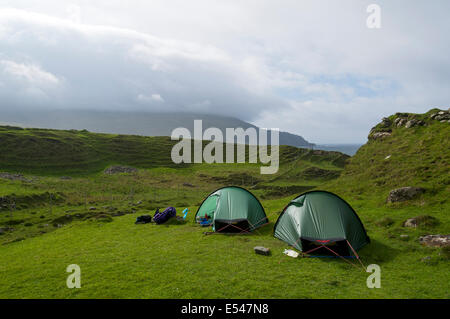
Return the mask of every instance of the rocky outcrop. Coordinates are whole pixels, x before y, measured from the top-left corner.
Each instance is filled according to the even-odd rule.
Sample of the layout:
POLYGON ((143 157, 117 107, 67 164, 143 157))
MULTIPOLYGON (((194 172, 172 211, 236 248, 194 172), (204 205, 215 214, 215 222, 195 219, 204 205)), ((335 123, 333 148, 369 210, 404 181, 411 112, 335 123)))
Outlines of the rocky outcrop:
POLYGON ((372 134, 369 137, 369 138, 374 140, 383 139, 387 137, 391 136, 392 133, 390 132, 376 132, 372 134))
POLYGON ((105 169, 104 173, 106 174, 110 174, 127 173, 134 173, 138 171, 136 168, 128 166, 114 165, 116 166, 111 166, 106 169, 105 169))
POLYGON ((405 125, 405 128, 409 128, 417 126, 424 126, 425 124, 425 122, 421 120, 417 119, 410 119, 412 120, 408 120, 405 125))
POLYGON ((402 127, 409 128, 418 126, 422 126, 426 125, 425 121, 424 121, 415 117, 417 116, 413 114, 403 113, 398 113, 395 115, 396 117, 394 120, 394 125, 397 127, 402 127))
POLYGON ((400 188, 391 190, 388 196, 387 201, 388 203, 399 202, 410 200, 415 198, 419 195, 426 191, 424 190, 426 189, 419 187, 404 187, 400 188))
POLYGON ((381 127, 387 128, 391 127, 392 123, 392 121, 388 118, 384 117, 382 120, 382 122, 380 124, 381 127))
POLYGON ((439 111, 430 115, 430 117, 433 121, 434 120, 442 122, 450 122, 450 111, 448 110, 444 111, 439 111))
POLYGON ((437 247, 449 246, 450 244, 450 235, 442 235, 436 234, 438 235, 430 235, 432 234, 424 236, 419 237, 419 242, 424 245, 428 246, 437 247))
POLYGON ((391 135, 393 129, 398 128, 407 128, 407 129, 416 127, 425 126, 433 121, 429 121, 431 120, 438 121, 443 123, 450 122, 450 110, 440 110, 438 108, 435 112, 430 115, 429 119, 420 114, 406 113, 397 113, 393 116, 389 118, 386 117, 382 118, 381 122, 372 128, 368 136, 369 140, 376 140, 383 139, 391 135))

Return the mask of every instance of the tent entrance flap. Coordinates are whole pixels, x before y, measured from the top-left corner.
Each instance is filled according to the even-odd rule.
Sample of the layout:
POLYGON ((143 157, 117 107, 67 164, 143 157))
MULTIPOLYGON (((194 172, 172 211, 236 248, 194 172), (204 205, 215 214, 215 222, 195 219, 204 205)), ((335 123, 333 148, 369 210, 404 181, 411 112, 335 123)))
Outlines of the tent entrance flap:
POLYGON ((332 256, 336 255, 332 252, 333 251, 339 255, 344 257, 348 257, 352 255, 350 248, 347 243, 345 239, 329 240, 313 240, 309 239, 301 238, 301 245, 305 254, 319 255, 328 256, 332 256), (326 249, 322 248, 324 245, 331 249, 332 251, 326 249), (317 249, 321 248, 323 249, 317 249))
POLYGON ((215 219, 215 231, 217 232, 230 233, 241 233, 248 232, 250 228, 250 226, 247 220, 246 219, 232 220, 221 220, 215 219))

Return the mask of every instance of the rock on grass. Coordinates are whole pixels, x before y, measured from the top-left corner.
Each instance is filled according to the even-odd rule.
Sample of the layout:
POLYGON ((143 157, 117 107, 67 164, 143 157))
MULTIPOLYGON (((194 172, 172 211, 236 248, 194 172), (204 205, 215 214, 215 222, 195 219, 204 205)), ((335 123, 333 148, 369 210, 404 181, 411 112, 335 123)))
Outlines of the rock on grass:
POLYGON ((430 235, 432 234, 424 236, 419 237, 419 239, 420 243, 425 245, 428 246, 435 247, 439 247, 450 246, 450 235, 430 235))
POLYGON ((439 224, 439 220, 436 218, 432 216, 426 215, 422 215, 416 217, 407 219, 403 224, 404 227, 419 227, 417 226, 426 227, 433 227, 439 224))
POLYGON ((419 195, 425 192, 425 189, 420 187, 414 187, 408 186, 410 187, 404 187, 391 190, 388 196, 387 201, 388 203, 399 202, 410 200, 415 198, 419 195))

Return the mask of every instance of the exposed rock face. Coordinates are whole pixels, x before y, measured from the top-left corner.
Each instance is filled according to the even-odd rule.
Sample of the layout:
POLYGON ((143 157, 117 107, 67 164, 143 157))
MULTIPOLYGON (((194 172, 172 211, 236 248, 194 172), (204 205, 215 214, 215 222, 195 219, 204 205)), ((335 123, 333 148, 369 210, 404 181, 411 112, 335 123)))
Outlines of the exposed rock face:
POLYGON ((386 128, 390 127, 392 123, 390 119, 385 117, 382 119, 381 126, 386 128))
POLYGON ((391 190, 388 196, 387 201, 389 203, 405 201, 412 199, 416 197, 422 193, 426 190, 420 187, 403 187, 397 189, 391 190))
POLYGON ((106 169, 105 169, 104 173, 107 174, 127 173, 132 173, 137 172, 137 169, 133 167, 116 165, 117 166, 112 166, 106 169))
POLYGON ((450 121, 450 111, 448 110, 444 111, 441 111, 431 114, 430 117, 433 121, 434 120, 442 122, 446 122, 450 121))
POLYGON ((409 128, 417 126, 423 126, 427 124, 422 120, 416 118, 412 115, 407 113, 397 113, 396 116, 397 116, 394 121, 394 125, 397 127, 402 127, 409 128))
MULTIPOLYGON (((406 113, 396 113, 393 122, 388 118, 383 118, 380 124, 377 125, 377 132, 384 131, 389 131, 390 128, 395 127, 402 127, 409 128, 428 125, 423 119, 419 119, 416 114, 406 113)), ((430 119, 442 122, 450 122, 450 110, 441 110, 443 111, 438 111, 430 115, 430 119)))
POLYGON ((375 140, 379 139, 383 139, 390 136, 391 134, 391 132, 375 132, 377 133, 373 133, 370 137, 375 140))
POLYGON ((450 244, 450 235, 441 235, 437 234, 439 235, 428 235, 419 237, 419 239, 420 243, 428 246, 437 247, 449 246, 450 244))
POLYGON ((394 124, 398 127, 400 127, 406 124, 407 120, 406 118, 399 117, 394 120, 394 124))
POLYGON ((408 120, 405 125, 405 128, 408 128, 417 126, 421 126, 425 125, 425 122, 421 120, 415 119, 410 119, 412 120, 408 120))

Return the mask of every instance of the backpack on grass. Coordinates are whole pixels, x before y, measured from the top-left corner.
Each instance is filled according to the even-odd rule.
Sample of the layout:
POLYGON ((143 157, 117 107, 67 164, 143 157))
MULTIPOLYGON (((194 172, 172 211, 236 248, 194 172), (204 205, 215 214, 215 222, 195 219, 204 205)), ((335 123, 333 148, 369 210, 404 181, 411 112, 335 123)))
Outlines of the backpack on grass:
POLYGON ((173 207, 168 207, 162 212, 157 211, 154 216, 153 219, 155 222, 155 223, 160 224, 164 223, 171 218, 176 216, 176 209, 173 207))

